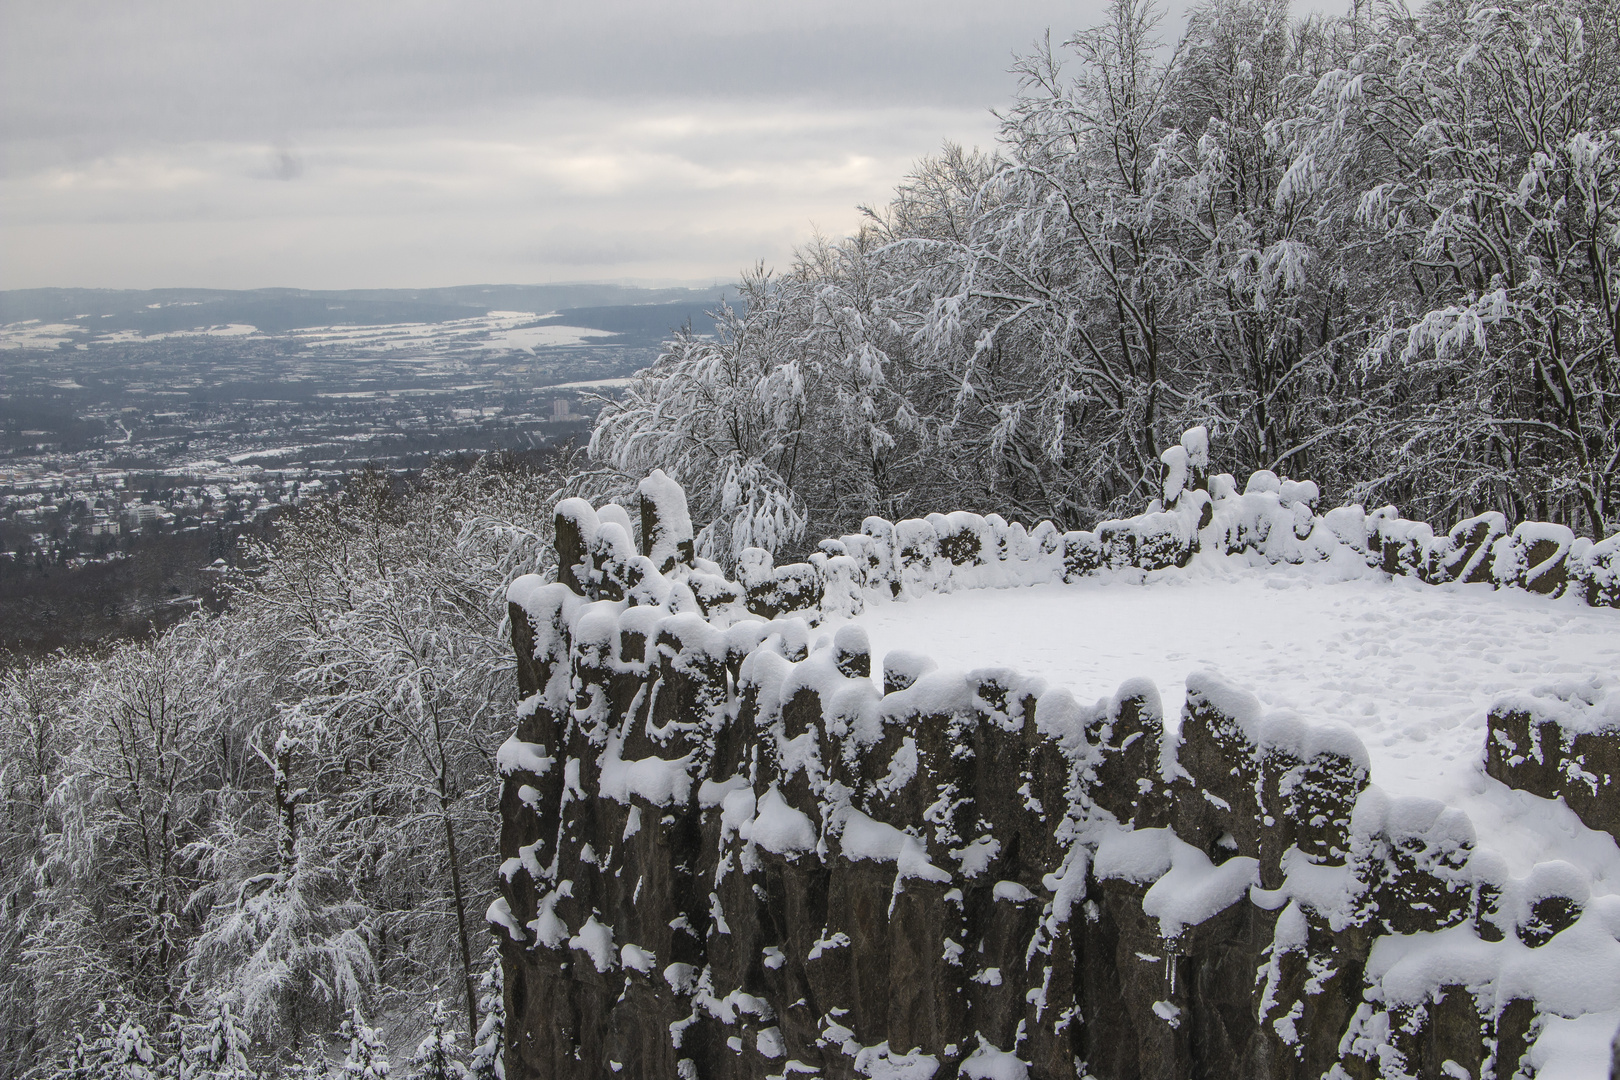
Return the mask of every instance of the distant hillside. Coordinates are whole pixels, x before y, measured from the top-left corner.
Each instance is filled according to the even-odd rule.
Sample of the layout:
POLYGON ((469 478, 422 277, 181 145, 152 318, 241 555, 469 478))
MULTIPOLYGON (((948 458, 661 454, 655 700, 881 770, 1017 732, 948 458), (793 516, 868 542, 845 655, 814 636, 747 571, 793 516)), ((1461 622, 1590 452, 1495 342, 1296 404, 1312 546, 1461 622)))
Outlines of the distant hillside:
POLYGON ((169 289, 147 290, 47 289, 0 291, 0 324, 36 320, 46 323, 73 323, 97 333, 129 331, 145 335, 227 324, 248 324, 269 335, 310 327, 444 322, 483 315, 491 311, 570 312, 572 324, 619 332, 664 333, 690 318, 695 322, 727 292, 725 285, 709 289, 648 289, 614 285, 564 284, 560 285, 479 285, 416 290, 341 290, 260 289, 256 290, 169 289), (597 322, 580 322, 580 313, 597 318, 597 322), (624 307, 650 310, 624 313, 624 307))

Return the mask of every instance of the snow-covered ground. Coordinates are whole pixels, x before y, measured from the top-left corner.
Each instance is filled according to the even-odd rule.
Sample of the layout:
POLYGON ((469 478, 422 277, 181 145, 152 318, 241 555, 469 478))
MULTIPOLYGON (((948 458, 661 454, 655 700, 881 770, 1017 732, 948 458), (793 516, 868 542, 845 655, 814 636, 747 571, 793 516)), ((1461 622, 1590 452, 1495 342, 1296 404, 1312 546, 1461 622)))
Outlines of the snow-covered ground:
MULTIPOLYGON (((614 331, 555 324, 533 325, 556 314, 494 311, 485 314, 440 322, 308 327, 293 329, 287 336, 313 348, 377 353, 432 350, 456 352, 532 352, 537 348, 583 345, 623 336, 614 331)), ((265 337, 252 325, 238 323, 150 333, 128 330, 98 332, 92 323, 44 323, 37 319, 0 324, 0 349, 49 349, 70 342, 82 350, 90 344, 123 344, 202 336, 242 338, 265 337)))
MULTIPOLYGON (((869 632, 876 678, 884 655, 895 648, 926 654, 945 668, 1009 667, 1091 700, 1111 695, 1125 679, 1144 675, 1156 681, 1173 729, 1189 672, 1208 668, 1255 693, 1268 709, 1291 710, 1307 721, 1343 723, 1358 733, 1369 753, 1373 783, 1393 795, 1421 795, 1464 809, 1474 823, 1480 848, 1497 851, 1518 877, 1545 860, 1564 859, 1591 874, 1593 895, 1620 894, 1620 852, 1611 836, 1586 828, 1563 804, 1516 791, 1484 776, 1485 715, 1498 696, 1574 681, 1620 686, 1620 610, 1587 607, 1574 597, 1555 599, 1482 585, 1432 585, 1374 574, 1336 581, 1323 567, 1249 566, 1241 559, 1200 558, 1189 569, 1155 572, 1147 583, 1091 578, 1072 584, 967 591, 870 604, 855 620, 869 632)), ((1607 1044, 1620 1014, 1608 1010, 1550 1024, 1537 1047, 1548 1077, 1607 1076, 1607 1044)))
POLYGON ((620 336, 614 332, 582 327, 562 325, 544 325, 506 329, 490 333, 488 347, 512 351, 521 350, 531 352, 537 347, 575 346, 589 343, 592 338, 608 338, 620 336))
POLYGON ((1552 856, 1583 863, 1620 893, 1620 854, 1609 837, 1580 828, 1572 814, 1560 813, 1585 836, 1570 839, 1579 848, 1559 856, 1514 840, 1516 831, 1528 827, 1544 842, 1552 805, 1486 779, 1482 770, 1486 714, 1497 697, 1558 682, 1617 679, 1620 674, 1620 610, 1588 607, 1573 598, 1552 599, 1483 585, 1431 585, 1379 575, 1339 581, 1324 581, 1315 568, 1280 565, 1249 569, 1238 560, 1199 561, 1187 571, 1160 571, 1149 584, 1095 579, 1017 589, 984 589, 872 604, 857 620, 869 633, 877 678, 882 655, 894 648, 923 653, 945 668, 1007 667, 1041 677, 1087 701, 1108 696, 1126 679, 1146 675, 1159 686, 1170 728, 1176 725, 1187 674, 1206 667, 1253 692, 1270 709, 1290 709, 1306 721, 1336 721, 1354 729, 1368 749, 1374 782, 1392 794, 1432 797, 1467 810, 1481 835, 1501 847, 1517 874, 1552 856), (1597 836, 1608 850, 1588 850, 1597 836))

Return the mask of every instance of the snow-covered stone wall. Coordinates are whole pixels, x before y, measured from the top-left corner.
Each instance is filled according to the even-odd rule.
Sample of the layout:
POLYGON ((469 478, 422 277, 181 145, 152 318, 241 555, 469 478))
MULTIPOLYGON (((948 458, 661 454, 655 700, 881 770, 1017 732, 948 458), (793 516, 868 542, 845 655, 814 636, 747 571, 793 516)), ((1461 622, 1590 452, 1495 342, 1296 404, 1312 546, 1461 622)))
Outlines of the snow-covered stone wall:
MULTIPOLYGON (((1426 523, 1403 520, 1393 505, 1370 512, 1353 505, 1318 513, 1319 491, 1314 482, 1285 480, 1266 470, 1253 474, 1240 492, 1232 476, 1208 473, 1208 440, 1200 428, 1165 453, 1164 497, 1138 517, 1101 522, 1095 530, 1063 532, 1047 521, 1030 529, 997 516, 958 512, 896 522, 867 517, 859 533, 822 541, 808 562, 777 566, 763 549, 746 550, 736 583, 727 582, 713 565, 700 563, 687 579, 702 612, 721 613, 745 609, 768 618, 791 612, 815 622, 823 616, 852 616, 887 597, 1070 581, 1099 572, 1152 571, 1185 564, 1199 551, 1236 554, 1271 563, 1328 563, 1368 567, 1430 583, 1481 582, 1553 596, 1574 594, 1593 606, 1620 607, 1620 533, 1596 543, 1556 524, 1525 522, 1510 530, 1503 516, 1493 512, 1463 521, 1439 535, 1426 523)), ((568 571, 580 588, 644 574, 653 567, 636 563, 627 525, 622 536, 581 501, 572 500, 559 510, 569 529, 568 571)), ((690 551, 690 519, 680 516, 686 542, 690 551)), ((670 481, 656 474, 656 491, 667 491, 670 481)), ((672 564, 664 553, 658 566, 672 564)))
MULTIPOLYGON (((1389 797, 1369 783, 1367 752, 1354 732, 1266 712, 1252 695, 1207 672, 1189 678, 1178 725, 1168 725, 1155 685, 1142 679, 1091 705, 1009 669, 940 672, 924 657, 890 651, 878 673, 858 622, 818 635, 813 624, 902 594, 1039 583, 1098 573, 1151 573, 1214 549, 1267 562, 1332 560, 1435 580, 1481 580, 1616 605, 1616 537, 1594 546, 1551 526, 1507 528, 1488 515, 1439 536, 1388 511, 1314 510, 1315 488, 1258 473, 1243 491, 1207 469, 1207 441, 1196 431, 1166 454, 1165 500, 1140 517, 1070 534, 962 513, 894 523, 874 519, 794 567, 750 551, 735 582, 694 557, 682 493, 660 474, 643 485, 639 545, 624 510, 570 500, 558 506, 559 581, 520 578, 510 591, 522 708, 498 762, 503 778, 500 896, 489 911, 506 959, 507 1077, 1323 1077, 1527 1076, 1538 1017, 1620 1007, 1620 897, 1593 896, 1583 870, 1555 860, 1518 879, 1477 844, 1468 816, 1431 799, 1389 797)), ((1585 698, 1534 695, 1503 702, 1490 719, 1488 773, 1537 796, 1563 799, 1592 829, 1619 829, 1611 776, 1620 769, 1620 704, 1596 689, 1585 698)))

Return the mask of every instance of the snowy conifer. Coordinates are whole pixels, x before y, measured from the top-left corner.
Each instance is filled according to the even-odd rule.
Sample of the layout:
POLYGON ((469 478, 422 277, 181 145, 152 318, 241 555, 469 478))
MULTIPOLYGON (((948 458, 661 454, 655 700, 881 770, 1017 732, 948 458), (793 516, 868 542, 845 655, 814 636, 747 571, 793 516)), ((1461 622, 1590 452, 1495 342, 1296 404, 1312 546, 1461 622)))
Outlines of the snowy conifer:
POLYGON ((410 1080, 460 1080, 467 1075, 467 1070, 459 1059, 456 1046, 456 1033, 447 1026, 446 1011, 442 1002, 436 1000, 431 1013, 429 1034, 421 1040, 408 1063, 410 1080))
POLYGON ((249 1065, 250 1035, 232 1011, 228 1002, 220 1001, 206 1023, 197 1030, 195 1043, 187 1048, 185 1057, 192 1070, 193 1080, 249 1080, 254 1074, 249 1065))
POLYGON ((504 1036, 505 1016, 502 975, 499 959, 495 958, 480 979, 480 995, 479 1006, 481 1022, 474 1039, 469 1071, 471 1080, 504 1080, 504 1062, 502 1052, 504 1036))
POLYGON ((330 1066, 326 1055, 318 1048, 310 1048, 298 1056, 290 1063, 283 1067, 280 1074, 281 1080, 328 1080, 330 1073, 330 1066))
POLYGON ((366 1023, 359 1007, 355 1005, 339 1028, 339 1037, 348 1041, 348 1049, 340 1070, 345 1080, 385 1080, 390 1075, 391 1067, 386 1055, 386 1048, 378 1031, 366 1023))
POLYGON ((163 1075, 157 1053, 152 1046, 146 1029, 138 1022, 125 1019, 108 1041, 110 1045, 97 1074, 98 1080, 158 1080, 163 1075))
POLYGON ((54 1073, 50 1074, 52 1080, 92 1080, 99 1075, 99 1065, 109 1047, 103 1042, 86 1039, 82 1032, 76 1032, 62 1061, 54 1073))

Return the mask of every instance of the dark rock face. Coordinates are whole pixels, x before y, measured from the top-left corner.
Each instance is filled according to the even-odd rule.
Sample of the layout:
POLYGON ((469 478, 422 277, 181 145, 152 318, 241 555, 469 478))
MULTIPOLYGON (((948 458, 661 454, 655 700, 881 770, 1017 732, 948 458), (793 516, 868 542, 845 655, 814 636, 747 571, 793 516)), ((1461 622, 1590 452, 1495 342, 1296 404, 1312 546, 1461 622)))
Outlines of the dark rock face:
MULTIPOLYGON (((521 580, 512 589, 513 640, 523 701, 514 737, 502 749, 501 896, 490 910, 507 974, 507 1077, 864 1077, 1252 1078, 1518 1076, 1537 1011, 1533 1002, 1442 984, 1411 1000, 1370 993, 1369 964, 1380 938, 1463 929, 1481 940, 1545 948, 1582 916, 1585 879, 1562 863, 1520 885, 1475 852, 1472 826, 1458 810, 1369 790, 1366 753, 1352 732, 1264 714, 1255 698, 1206 673, 1189 678, 1178 739, 1168 739, 1158 692, 1143 680, 1092 706, 1003 669, 939 673, 924 658, 891 653, 878 688, 864 634, 854 625, 812 646, 806 621, 776 616, 815 607, 844 579, 909 588, 927 576, 1046 559, 1060 576, 1093 571, 1131 545, 1154 563, 1184 560, 1189 532, 1172 527, 1057 536, 971 515, 871 526, 790 569, 756 559, 733 584, 696 558, 667 484, 643 501, 640 553, 617 517, 572 500, 558 509, 559 581, 521 580)), ((1493 713, 1487 757, 1491 776, 1568 804, 1591 825, 1617 833, 1610 776, 1620 769, 1616 733, 1550 716, 1546 703, 1493 713)), ((1506 534, 1494 520, 1459 525, 1448 547, 1369 537, 1384 562, 1467 580, 1506 534)), ((1179 494, 1206 525, 1209 495, 1199 486, 1179 494)))
POLYGON ((1605 831, 1620 841, 1620 795, 1616 795, 1620 774, 1620 717, 1612 708, 1604 710, 1591 695, 1582 696, 1583 686, 1561 691, 1504 700, 1488 715, 1486 772, 1501 783, 1550 799, 1561 798, 1589 828, 1605 831))

